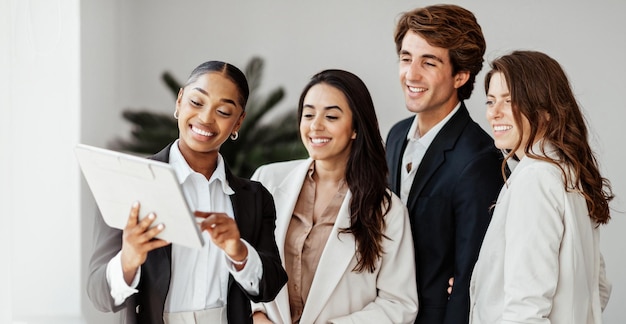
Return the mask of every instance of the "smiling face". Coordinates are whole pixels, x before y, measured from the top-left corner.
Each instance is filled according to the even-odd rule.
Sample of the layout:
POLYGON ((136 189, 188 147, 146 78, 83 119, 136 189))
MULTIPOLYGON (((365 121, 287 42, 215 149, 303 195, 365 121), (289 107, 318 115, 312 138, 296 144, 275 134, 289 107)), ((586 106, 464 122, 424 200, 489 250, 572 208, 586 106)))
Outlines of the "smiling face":
POLYGON ((486 115, 487 119, 491 126, 493 131, 495 146, 500 149, 512 150, 519 144, 519 146, 515 153, 518 158, 525 156, 524 149, 528 140, 528 135, 530 132, 530 125, 527 118, 522 115, 522 119, 521 123, 517 123, 513 114, 513 109, 510 92, 505 78, 501 72, 496 72, 491 75, 488 89, 486 107, 487 105, 486 115), (522 124, 522 129, 517 125, 522 124))
POLYGON ((188 160, 199 153, 204 154, 217 155, 221 146, 233 132, 238 131, 245 116, 245 113, 238 100, 240 94, 237 86, 220 72, 212 72, 201 75, 194 81, 179 91, 176 106, 179 115, 178 124, 180 135, 179 149, 188 160))
POLYGON ((317 161, 331 162, 346 165, 350 154, 352 142, 356 137, 352 122, 352 112, 344 94, 336 88, 324 83, 320 83, 311 87, 303 99, 302 115, 300 121, 300 130, 301 138, 311 158, 317 161))
POLYGON ((461 71, 453 76, 453 67, 450 61, 448 50, 444 48, 432 46, 420 35, 412 31, 408 31, 402 41, 399 57, 399 76, 405 97, 406 106, 409 111, 420 114, 420 118, 432 116, 437 122, 445 117, 458 103, 457 89, 467 82, 469 75, 469 71, 461 71))

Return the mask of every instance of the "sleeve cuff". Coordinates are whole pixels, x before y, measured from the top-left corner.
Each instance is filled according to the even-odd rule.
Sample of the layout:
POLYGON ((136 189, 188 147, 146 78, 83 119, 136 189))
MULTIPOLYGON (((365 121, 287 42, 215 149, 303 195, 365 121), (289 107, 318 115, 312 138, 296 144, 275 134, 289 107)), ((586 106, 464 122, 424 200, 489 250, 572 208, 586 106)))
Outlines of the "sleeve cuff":
POLYGON ((115 306, 121 305, 130 296, 138 292, 137 287, 140 279, 141 267, 139 267, 130 286, 125 282, 121 262, 121 250, 116 256, 111 259, 107 265, 106 272, 107 280, 111 289, 110 293, 115 302, 115 306))
POLYGON ((226 264, 229 271, 235 280, 251 295, 258 295, 259 291, 259 283, 263 273, 262 264, 258 253, 249 243, 242 239, 240 240, 245 244, 248 251, 247 261, 243 269, 237 272, 232 261, 225 252, 226 264))
POLYGON ((252 314, 256 313, 257 312, 261 312, 266 314, 267 313, 265 307, 263 303, 259 303, 251 302, 251 308, 252 314))

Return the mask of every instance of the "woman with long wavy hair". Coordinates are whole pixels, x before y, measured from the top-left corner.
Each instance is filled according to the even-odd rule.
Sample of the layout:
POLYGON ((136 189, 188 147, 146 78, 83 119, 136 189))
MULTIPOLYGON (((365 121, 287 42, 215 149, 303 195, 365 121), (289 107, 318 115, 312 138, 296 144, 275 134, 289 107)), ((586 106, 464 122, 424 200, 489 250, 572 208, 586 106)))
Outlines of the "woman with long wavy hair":
POLYGON ((255 305, 254 323, 266 323, 268 319, 275 323, 413 323, 417 313, 417 301, 413 246, 407 211, 403 204, 386 186, 387 169, 384 148, 372 100, 365 84, 354 74, 340 70, 326 70, 314 75, 302 92, 298 108, 301 139, 309 154, 309 159, 276 163, 260 167, 251 178, 261 182, 273 194, 277 208, 276 241, 289 278, 287 284, 272 303, 255 305))
POLYGON ((583 115, 565 73, 557 61, 542 53, 531 51, 516 51, 493 61, 485 80, 487 99, 487 118, 492 128, 496 146, 505 151, 507 161, 513 158, 519 161, 501 191, 473 273, 470 291, 471 297, 471 323, 602 323, 601 314, 610 296, 610 286, 605 277, 604 264, 599 247, 599 227, 610 220, 609 202, 614 198, 609 181, 601 176, 596 158, 588 142, 588 132, 583 115))

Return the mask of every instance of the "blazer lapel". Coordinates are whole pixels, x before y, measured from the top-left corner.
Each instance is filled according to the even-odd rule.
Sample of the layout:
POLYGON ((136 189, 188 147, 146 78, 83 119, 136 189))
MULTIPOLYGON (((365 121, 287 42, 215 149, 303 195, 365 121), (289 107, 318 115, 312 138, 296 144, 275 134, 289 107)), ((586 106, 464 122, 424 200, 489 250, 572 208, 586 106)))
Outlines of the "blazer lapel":
MULTIPOLYGON (((307 176, 309 168, 313 160, 309 158, 290 171, 284 178, 280 185, 275 188, 272 193, 276 206, 277 220, 275 234, 276 241, 279 251, 283 267, 285 267, 284 245, 286 237, 286 233, 305 178, 307 176)), ((276 298, 276 305, 281 318, 284 323, 291 323, 291 315, 289 306, 288 289, 285 285, 276 298)))
POLYGON ((254 212, 246 202, 253 199, 252 194, 248 187, 244 182, 233 176, 228 167, 226 167, 226 177, 230 186, 235 193, 229 196, 233 207, 234 218, 236 222, 242 238, 249 241, 254 232, 256 218, 254 212))
POLYGON ((356 252, 356 243, 352 234, 339 233, 339 230, 350 227, 350 222, 349 203, 352 196, 349 190, 345 197, 339 212, 334 226, 331 232, 319 262, 303 312, 300 323, 313 323, 318 316, 345 272, 352 271, 348 267, 353 259, 356 252))
POLYGON ((388 165, 389 169, 389 179, 390 189, 395 193, 399 195, 401 188, 401 174, 400 170, 402 162, 402 156, 406 148, 408 142, 406 138, 411 125, 412 118, 410 122, 405 123, 405 128, 400 132, 401 138, 397 140, 392 141, 388 142, 392 145, 386 148, 390 152, 392 157, 389 161, 388 165))
POLYGON ((286 233, 296 205, 304 180, 307 175, 310 166, 313 160, 309 158, 290 171, 284 178, 280 185, 272 192, 276 206, 277 220, 275 235, 280 252, 281 260, 284 260, 284 245, 286 237, 286 233))
POLYGON ((427 150, 420 164, 416 174, 409 194, 408 209, 415 210, 415 205, 426 183, 432 178, 436 171, 445 160, 445 152, 453 149, 456 142, 461 133, 470 119, 469 113, 463 102, 459 109, 442 128, 433 141, 427 150))

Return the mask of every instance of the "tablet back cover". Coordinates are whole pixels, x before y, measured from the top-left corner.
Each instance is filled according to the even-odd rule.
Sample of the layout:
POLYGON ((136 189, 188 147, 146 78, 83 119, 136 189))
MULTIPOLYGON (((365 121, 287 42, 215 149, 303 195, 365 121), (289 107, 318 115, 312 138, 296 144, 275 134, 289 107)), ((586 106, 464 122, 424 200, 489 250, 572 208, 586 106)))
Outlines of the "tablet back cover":
POLYGON ((187 204, 175 174, 173 170, 169 164, 114 151, 82 144, 77 144, 75 151, 80 167, 106 223, 111 227, 122 229, 126 226, 132 203, 136 201, 140 201, 140 220, 153 211, 157 217, 152 226, 161 223, 165 224, 165 229, 156 237, 170 242, 194 248, 202 247, 204 242, 194 217, 187 204))

